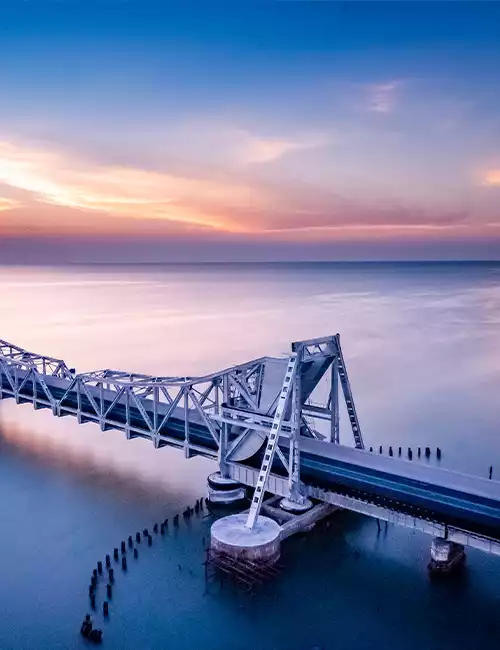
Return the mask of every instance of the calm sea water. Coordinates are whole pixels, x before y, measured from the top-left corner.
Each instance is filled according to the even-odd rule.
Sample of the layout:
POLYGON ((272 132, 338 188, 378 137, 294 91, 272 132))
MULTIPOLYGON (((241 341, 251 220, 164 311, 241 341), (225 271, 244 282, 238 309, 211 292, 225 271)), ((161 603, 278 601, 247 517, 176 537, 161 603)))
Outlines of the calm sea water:
MULTIPOLYGON (((291 341, 340 332, 365 442, 369 445, 441 446, 443 465, 485 477, 491 464, 500 471, 500 265, 488 264, 243 265, 40 268, 0 268, 1 337, 31 350, 63 358, 80 372, 107 367, 163 375, 206 373, 255 356, 286 352, 291 341)), ((329 527, 284 544, 284 574, 253 598, 214 586, 205 594, 202 537, 208 538, 210 519, 197 519, 142 551, 125 576, 119 570, 108 623, 101 620, 106 648, 277 650, 402 648, 415 649, 481 648, 499 641, 500 560, 469 550, 467 568, 459 580, 431 586, 425 570, 431 538, 392 526, 379 533, 375 521, 344 512, 329 527)), ((86 647, 77 630, 88 608, 87 587, 94 564, 129 535, 181 510, 204 493, 206 475, 215 468, 210 461, 197 458, 185 461, 180 451, 154 450, 145 440, 126 441, 118 431, 100 432, 94 424, 79 426, 70 418, 54 419, 50 413, 6 402, 0 404, 0 649, 50 650, 86 647)), ((340 435, 344 444, 352 444, 344 417, 340 435)))

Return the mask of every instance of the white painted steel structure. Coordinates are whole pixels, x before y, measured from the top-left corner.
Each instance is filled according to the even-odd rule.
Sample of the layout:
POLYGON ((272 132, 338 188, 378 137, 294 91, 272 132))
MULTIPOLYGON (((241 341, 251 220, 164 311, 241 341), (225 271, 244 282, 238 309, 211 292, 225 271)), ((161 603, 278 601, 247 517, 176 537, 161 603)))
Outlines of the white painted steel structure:
POLYGON ((340 344, 339 334, 292 344, 292 356, 296 361, 296 370, 293 374, 292 404, 284 404, 279 409, 282 384, 287 370, 288 358, 263 357, 211 374, 199 377, 157 377, 108 369, 78 374, 61 360, 32 353, 5 341, 0 341, 0 398, 13 397, 18 403, 31 402, 35 408, 51 408, 55 416, 75 415, 79 423, 96 422, 103 431, 110 428, 123 430, 127 438, 138 436, 149 438, 157 448, 166 445, 183 448, 186 456, 198 454, 218 459, 221 476, 229 476, 229 463, 242 461, 254 455, 274 431, 273 426, 278 412, 280 424, 273 451, 283 464, 287 477, 289 499, 299 502, 303 491, 300 479, 300 456, 299 437, 309 437, 339 443, 339 382, 342 388, 355 445, 362 450, 363 442, 340 344), (213 445, 200 444, 193 432, 200 425, 209 430, 213 445), (329 377, 328 396, 319 402, 314 390, 322 383, 324 389, 329 377), (182 421, 182 432, 171 433, 171 428, 178 425, 182 421), (287 440, 287 458, 280 447, 287 440))
MULTIPOLYGON (((252 499, 246 524, 246 528, 253 529, 261 509, 268 479, 276 451, 278 447, 278 442, 285 415, 285 410, 287 406, 293 385, 293 380, 296 374, 297 358, 297 354, 293 352, 289 359, 281 391, 279 397, 267 443, 260 471, 258 476, 254 494, 252 499)), ((291 447, 291 455, 298 454, 298 449, 296 431, 298 423, 296 415, 292 410, 292 434, 289 439, 295 443, 291 447)), ((291 463, 295 461, 295 458, 290 460, 289 469, 291 463)))
MULTIPOLYGON (((447 525, 434 520, 404 513, 366 500, 342 494, 338 492, 311 486, 305 486, 304 492, 305 496, 330 504, 339 508, 348 510, 392 524, 408 528, 412 530, 460 544, 488 553, 500 556, 500 541, 495 539, 456 527, 447 525)), ((248 487, 255 487, 259 470, 235 463, 230 465, 230 477, 248 487)), ((284 478, 271 474, 268 483, 268 491, 278 496, 286 498, 288 494, 287 482, 284 478)))
POLYGON ((338 335, 318 339, 297 342, 292 345, 295 367, 291 381, 291 400, 287 399, 280 414, 278 406, 289 358, 262 357, 203 377, 159 377, 109 370, 78 374, 62 360, 31 353, 6 341, 0 341, 0 399, 13 398, 19 403, 30 402, 36 408, 50 408, 55 416, 75 415, 79 422, 96 422, 103 430, 113 428, 124 431, 126 437, 140 436, 150 439, 156 447, 168 445, 184 449, 185 455, 200 454, 218 460, 221 475, 256 488, 260 470, 244 462, 257 457, 273 429, 277 414, 279 423, 274 452, 285 470, 279 476, 269 465, 264 483, 267 491, 297 501, 309 497, 433 535, 500 555, 500 530, 498 539, 481 535, 425 517, 420 512, 414 515, 370 500, 366 494, 358 498, 335 489, 330 490, 303 483, 301 479, 301 453, 319 461, 323 458, 338 464, 334 472, 340 472, 343 463, 359 469, 393 476, 395 481, 402 477, 475 495, 500 504, 500 484, 439 469, 362 452, 364 445, 338 335), (342 389, 356 450, 339 445, 339 383, 342 389), (319 402, 316 389, 328 376, 330 380, 327 398, 319 402))

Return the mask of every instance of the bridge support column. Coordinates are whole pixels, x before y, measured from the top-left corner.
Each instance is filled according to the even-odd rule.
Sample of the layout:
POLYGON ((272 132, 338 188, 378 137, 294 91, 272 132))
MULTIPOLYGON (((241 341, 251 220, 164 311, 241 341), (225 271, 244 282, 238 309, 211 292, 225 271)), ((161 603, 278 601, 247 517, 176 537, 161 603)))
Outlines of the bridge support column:
POLYGON ((302 514, 309 510, 313 507, 313 504, 308 498, 301 496, 301 500, 297 499, 284 498, 280 500, 279 507, 285 511, 294 514, 302 514))
POLYGON ((460 544, 450 541, 442 537, 437 537, 433 539, 430 552, 431 557, 428 568, 430 574, 434 575, 450 573, 463 566, 465 559, 465 554, 464 547, 460 544))
POLYGON ((223 476, 219 471, 209 475, 207 479, 208 489, 208 497, 211 504, 218 505, 228 505, 239 504, 245 500, 246 496, 245 488, 238 482, 228 477, 223 476))
POLYGON ((246 527, 247 517, 246 513, 240 513, 218 519, 211 527, 210 552, 212 558, 231 556, 232 560, 231 570, 237 575, 248 571, 248 563, 259 565, 263 568, 268 567, 276 563, 280 556, 281 529, 280 525, 270 518, 263 516, 259 516, 253 528, 246 527))

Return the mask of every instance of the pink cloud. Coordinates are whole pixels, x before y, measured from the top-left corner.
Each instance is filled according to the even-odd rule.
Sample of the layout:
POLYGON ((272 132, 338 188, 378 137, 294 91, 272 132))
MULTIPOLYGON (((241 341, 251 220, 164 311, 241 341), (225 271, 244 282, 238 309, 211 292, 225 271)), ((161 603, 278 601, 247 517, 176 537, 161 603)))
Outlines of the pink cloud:
MULTIPOLYGON (((292 178, 271 181, 269 174, 257 176, 245 166, 224 173, 198 169, 195 174, 152 171, 138 168, 99 164, 54 150, 29 147, 11 143, 0 143, 0 192, 0 230, 4 233, 57 233, 165 237, 180 233, 208 237, 209 233, 255 237, 330 239, 359 236, 392 238, 395 234, 414 233, 431 236, 435 233, 471 232, 485 226, 486 207, 476 203, 463 210, 451 199, 444 201, 407 200, 373 195, 362 185, 359 193, 346 195, 292 178)), ((270 160, 284 154, 288 145, 272 139, 256 146, 257 158, 270 160)), ((499 223, 493 205, 488 208, 488 225, 499 223)), ((496 184, 496 171, 487 176, 488 184, 496 184)))
POLYGON ((19 203, 13 199, 0 197, 0 212, 8 210, 11 210, 19 205, 19 203))
POLYGON ((486 172, 482 180, 482 185, 487 186, 500 186, 500 169, 491 169, 486 172))

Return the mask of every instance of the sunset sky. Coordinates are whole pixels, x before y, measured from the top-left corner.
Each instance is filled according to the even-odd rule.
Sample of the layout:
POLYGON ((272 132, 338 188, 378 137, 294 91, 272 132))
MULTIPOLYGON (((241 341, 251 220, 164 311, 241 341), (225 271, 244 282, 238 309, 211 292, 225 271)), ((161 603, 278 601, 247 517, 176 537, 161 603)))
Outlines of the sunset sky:
POLYGON ((225 2, 167 2, 104 0, 2 0, 0 10, 0 261, 188 261, 244 259, 500 259, 500 4, 495 2, 225 2))

